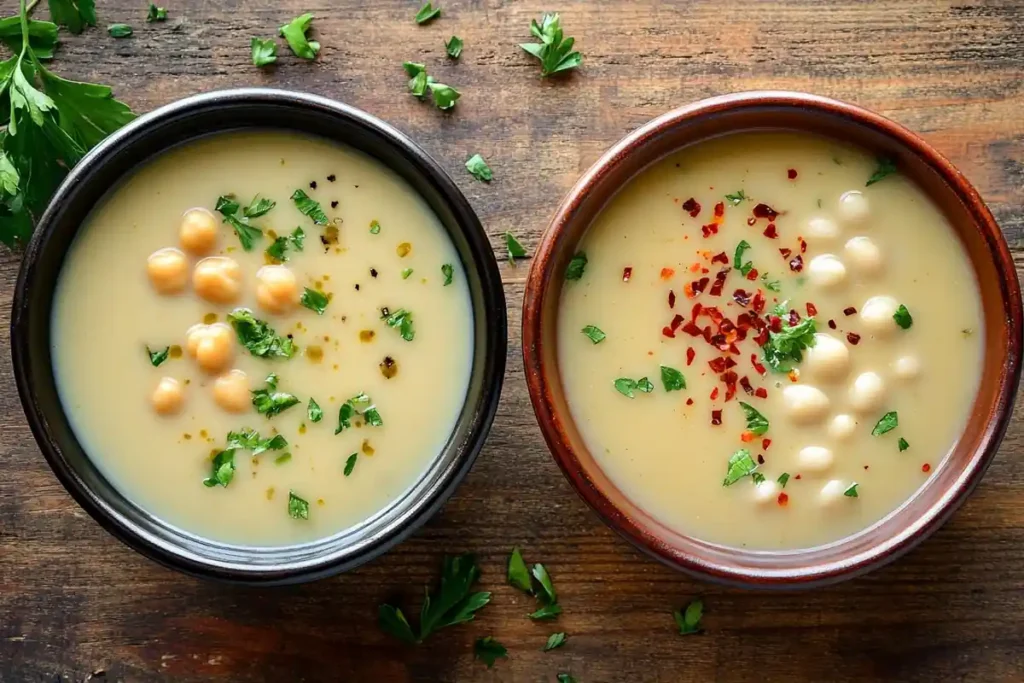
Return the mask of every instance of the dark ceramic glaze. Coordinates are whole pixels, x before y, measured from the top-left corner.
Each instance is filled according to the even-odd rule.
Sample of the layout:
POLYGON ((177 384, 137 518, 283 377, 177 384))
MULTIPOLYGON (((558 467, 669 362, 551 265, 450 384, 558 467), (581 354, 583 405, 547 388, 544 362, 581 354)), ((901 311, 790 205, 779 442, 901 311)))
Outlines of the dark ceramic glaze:
POLYGON ((28 421, 46 459, 66 489, 104 528, 138 551, 163 564, 191 574, 248 583, 279 584, 312 580, 351 569, 376 557, 406 538, 440 508, 471 468, 492 423, 503 380, 507 344, 505 299, 493 252, 476 214, 444 170, 409 138, 377 118, 334 101, 300 93, 262 89, 240 89, 205 94, 182 100, 140 117, 99 144, 71 172, 53 198, 25 252, 13 304, 11 336, 15 378, 28 421), (155 155, 200 136, 242 129, 277 129, 315 135, 354 147, 374 157, 402 177, 425 199, 445 227, 464 265, 471 295, 475 341, 471 379, 465 404, 446 447, 419 481, 391 507, 357 527, 319 541, 284 547, 247 547, 211 541, 171 526, 140 508, 123 495, 92 464, 71 429, 60 402, 51 365, 50 344, 51 309, 57 275, 82 220, 111 187, 155 155))
POLYGON ((916 135, 888 119, 852 105, 817 96, 787 92, 749 92, 708 99, 670 112, 633 132, 602 156, 581 178, 560 205, 534 257, 525 292, 523 315, 523 343, 525 370, 534 409, 553 456, 579 495, 612 527, 640 549, 671 566, 702 578, 751 587, 804 587, 826 584, 857 576, 895 559, 936 530, 963 502, 983 476, 1006 430, 1021 372, 1022 310, 1020 289, 1011 255, 997 224, 971 184, 943 156, 916 135), (710 543, 672 531, 627 498, 602 471, 587 450, 567 408, 556 357, 556 316, 566 267, 587 227, 615 193, 648 165, 685 146, 725 133, 782 128, 809 132, 855 144, 896 161, 901 172, 916 182, 948 217, 973 264, 983 301, 986 343, 981 384, 964 434, 932 476, 910 500, 875 525, 853 536, 825 546, 786 552, 749 551, 710 543))

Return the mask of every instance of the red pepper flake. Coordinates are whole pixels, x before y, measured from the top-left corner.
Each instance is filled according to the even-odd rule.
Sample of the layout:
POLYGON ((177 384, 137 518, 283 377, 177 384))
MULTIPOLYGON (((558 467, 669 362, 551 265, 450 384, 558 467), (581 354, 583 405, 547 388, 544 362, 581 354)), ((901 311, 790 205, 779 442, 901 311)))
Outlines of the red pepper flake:
POLYGON ((789 266, 792 272, 800 272, 803 268, 803 261, 802 256, 798 254, 794 258, 789 261, 789 266))
POLYGON ((692 347, 688 347, 686 353, 686 365, 689 366, 691 365, 695 357, 695 351, 692 347))
POLYGON ((676 296, 672 290, 669 290, 668 297, 668 304, 670 308, 674 308, 676 300, 676 296))
POLYGON ((869 465, 864 465, 863 468, 865 470, 869 470, 869 465))
POLYGON ((806 253, 807 249, 807 244, 806 242, 802 237, 798 237, 799 242, 800 246, 800 252, 802 253, 806 253))
POLYGON ((701 266, 699 262, 693 262, 688 269, 690 272, 695 273, 699 272, 701 270, 701 266))
POLYGON ((813 303, 809 302, 806 305, 807 316, 811 317, 816 316, 817 312, 816 306, 813 303))
POLYGON ((766 399, 768 395, 766 389, 762 387, 758 387, 755 392, 755 396, 762 399, 766 399))
POLYGON ((675 338, 675 332, 668 326, 664 326, 662 332, 663 336, 670 338, 675 338))
POLYGON ((922 472, 926 473, 930 471, 931 467, 929 463, 924 463, 922 466, 922 472))
POLYGON ((798 174, 796 170, 791 168, 787 171, 788 178, 791 180, 796 179, 798 174))
POLYGON ((629 282, 631 278, 632 272, 633 271, 632 267, 626 267, 623 269, 622 280, 624 282, 629 282))
POLYGON ((782 319, 778 316, 773 315, 770 316, 768 328, 773 332, 778 333, 782 331, 782 319))
POLYGON ((765 460, 763 454, 758 454, 757 459, 757 461, 759 465, 764 464, 765 460))
POLYGON ((682 331, 694 337, 698 337, 702 335, 702 330, 692 321, 691 321, 682 326, 682 331))
POLYGON ((693 400, 692 398, 688 398, 686 402, 687 407, 688 406, 692 406, 693 404, 693 400))
POLYGON ((682 324, 685 319, 681 314, 675 314, 671 323, 670 327, 673 332, 677 330, 682 324))
POLYGON ((800 474, 796 474, 794 478, 794 479, 799 480, 803 477, 800 474))
POLYGON ((711 296, 721 296, 725 283, 727 277, 730 270, 729 268, 724 268, 716 274, 715 280, 709 292, 711 296))
POLYGON ((792 254, 792 250, 788 248, 780 248, 779 251, 783 258, 785 259, 789 259, 789 258, 792 254))
POLYGON ((751 300, 751 295, 742 289, 736 289, 733 294, 733 300, 741 306, 746 307, 750 304, 751 300))
POLYGON ((718 223, 712 223, 705 225, 701 226, 702 236, 707 238, 718 233, 718 223))
MULTIPOLYGON (((725 207, 724 202, 720 202, 715 205, 714 210, 714 214, 715 218, 721 219, 724 215, 724 211, 725 207)), ((716 221, 720 223, 722 221, 716 221)))
POLYGON ((847 334, 847 339, 851 345, 857 345, 861 339, 861 335, 851 332, 847 334))
POLYGON ((716 426, 722 424, 722 410, 713 410, 711 414, 712 414, 711 424, 716 426))
POLYGON ((735 396, 737 388, 737 380, 738 376, 736 372, 732 371, 728 371, 722 375, 722 380, 726 385, 726 395, 724 400, 727 402, 733 399, 735 396))
POLYGON ((837 325, 836 323, 833 319, 829 319, 828 324, 829 328, 833 330, 837 329, 837 325))
POLYGON ((768 438, 766 438, 762 440, 762 449, 767 451, 772 442, 772 440, 768 438))
POLYGON ((661 279, 666 280, 670 279, 675 275, 675 270, 671 268, 665 267, 661 269, 660 275, 661 279))
MULTIPOLYGON (((712 400, 716 400, 719 394, 719 388, 715 386, 710 394, 710 399, 712 400)), ((719 413, 722 411, 718 411, 719 413)))
POLYGON ((799 373, 796 369, 792 369, 787 375, 791 382, 796 383, 799 379, 799 373))
POLYGON ((754 207, 752 212, 754 217, 759 218, 766 218, 770 221, 774 220, 778 215, 778 212, 768 205, 763 203, 759 203, 754 207))
POLYGON ((796 311, 791 309, 788 315, 788 326, 793 327, 797 325, 800 321, 800 315, 796 311))
POLYGON ((767 238, 772 239, 776 239, 778 236, 778 232, 775 224, 771 222, 763 232, 763 235, 767 238))
POLYGON ((695 199, 691 197, 683 203, 682 208, 684 211, 688 212, 691 217, 697 217, 701 210, 701 206, 695 199))
POLYGON ((849 306, 851 307, 844 308, 843 313, 847 316, 851 316, 857 313, 857 309, 855 307, 849 306))
POLYGON ((740 379, 739 384, 748 395, 754 395, 754 389, 751 384, 747 376, 745 376, 740 379))
POLYGON ((764 308, 766 303, 766 299, 762 291, 759 289, 755 295, 752 301, 752 309, 757 313, 761 313, 764 308))
POLYGON ((728 264, 730 259, 725 252, 721 252, 711 257, 711 264, 717 263, 728 264))
POLYGON ((754 440, 755 436, 754 432, 748 431, 743 431, 740 436, 740 440, 745 443, 748 443, 754 440))
POLYGON ((710 281, 710 278, 704 277, 690 284, 691 288, 694 293, 694 296, 701 294, 705 289, 710 281))
POLYGON ((701 303, 697 302, 692 308, 691 315, 691 319, 694 320, 700 315, 703 307, 701 303))
POLYGON ((708 361, 708 365, 715 374, 720 374, 724 372, 727 368, 726 363, 726 358, 719 357, 708 361))
POLYGON ((789 498, 788 494, 784 492, 780 492, 777 501, 779 506, 786 507, 788 504, 789 498))

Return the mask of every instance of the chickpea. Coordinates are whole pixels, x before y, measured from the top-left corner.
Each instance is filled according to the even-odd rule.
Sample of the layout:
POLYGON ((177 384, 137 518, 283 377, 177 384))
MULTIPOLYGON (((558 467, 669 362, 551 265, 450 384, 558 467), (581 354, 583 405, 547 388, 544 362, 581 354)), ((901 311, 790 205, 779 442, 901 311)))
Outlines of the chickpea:
POLYGON ((164 248, 156 251, 149 256, 147 263, 147 270, 152 286, 161 294, 173 294, 180 293, 186 286, 188 279, 188 264, 184 253, 175 248, 164 248))
POLYGON ((150 399, 155 412, 161 415, 169 415, 177 413, 181 410, 184 402, 184 392, 180 383, 176 380, 170 377, 163 377, 158 384, 151 395, 150 399))
POLYGON ((284 265, 269 265, 261 268, 257 273, 257 301, 262 308, 272 313, 284 313, 293 308, 298 302, 298 286, 296 278, 293 272, 284 265))
POLYGON ((232 329, 226 323, 215 323, 211 325, 197 324, 188 330, 186 340, 186 348, 189 354, 196 359, 200 367, 205 371, 211 373, 221 372, 229 366, 234 358, 234 335, 232 329))
POLYGON ((203 208, 193 208, 184 213, 179 231, 180 244, 185 251, 197 255, 205 254, 211 251, 216 245, 218 233, 218 224, 214 216, 207 210, 203 208))
POLYGON ((244 371, 233 369, 215 380, 213 387, 214 399, 219 406, 226 411, 234 413, 242 413, 252 408, 248 377, 244 371))
POLYGON ((242 274, 241 268, 237 262, 228 257, 215 256, 204 258, 196 264, 193 274, 193 286, 197 294, 208 301, 223 304, 231 303, 237 300, 240 294, 242 274))

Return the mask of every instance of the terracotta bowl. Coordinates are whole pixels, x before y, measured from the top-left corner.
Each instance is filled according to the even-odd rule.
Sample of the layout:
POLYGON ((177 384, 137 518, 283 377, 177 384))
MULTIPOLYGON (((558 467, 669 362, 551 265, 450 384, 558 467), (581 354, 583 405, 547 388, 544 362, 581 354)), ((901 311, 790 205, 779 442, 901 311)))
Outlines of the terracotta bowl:
POLYGON ((527 382, 536 415, 553 456, 579 495, 614 529, 640 549, 667 564, 702 578, 743 586, 791 588, 826 584, 857 576, 893 560, 935 531, 962 503, 979 482, 997 450, 1009 422, 1022 364, 1022 307, 1020 290, 1011 254, 996 222, 972 185, 942 155, 915 134, 888 119, 855 106, 822 97, 792 92, 749 92, 703 100, 657 118, 616 143, 581 178, 561 203, 537 250, 527 281, 523 314, 523 346, 527 382), (983 300, 986 343, 982 378, 967 427, 955 447, 920 490, 909 501, 871 527, 855 535, 824 546, 785 552, 754 551, 717 545, 670 530, 625 495, 602 471, 584 444, 566 404, 557 358, 556 321, 565 269, 587 228, 615 193, 646 167, 680 148, 726 133, 766 129, 806 131, 859 145, 870 152, 895 159, 901 172, 917 183, 945 213, 973 263, 983 300))

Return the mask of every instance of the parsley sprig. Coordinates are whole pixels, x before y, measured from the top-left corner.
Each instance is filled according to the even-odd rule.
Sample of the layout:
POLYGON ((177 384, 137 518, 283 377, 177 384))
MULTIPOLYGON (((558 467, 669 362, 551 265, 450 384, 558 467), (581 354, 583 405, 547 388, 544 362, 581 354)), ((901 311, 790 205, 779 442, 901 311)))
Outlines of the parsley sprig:
POLYGON ((769 340, 762 348, 762 354, 765 361, 775 372, 784 373, 791 371, 796 364, 802 361, 804 351, 815 344, 816 323, 812 316, 801 320, 795 325, 782 328, 781 332, 770 332, 769 340))
POLYGON ((538 620, 552 619, 562 612, 552 580, 545 567, 539 563, 528 569, 526 564, 518 547, 514 547, 508 561, 507 570, 507 580, 509 584, 525 592, 538 598, 541 602, 541 607, 529 615, 531 619, 538 620))
POLYGON ((532 20, 530 30, 532 35, 542 43, 525 43, 519 45, 523 50, 540 60, 543 77, 577 68, 582 62, 582 55, 577 51, 573 51, 574 38, 570 37, 563 39, 563 32, 560 26, 560 18, 558 14, 545 14, 539 24, 536 20, 532 20))

